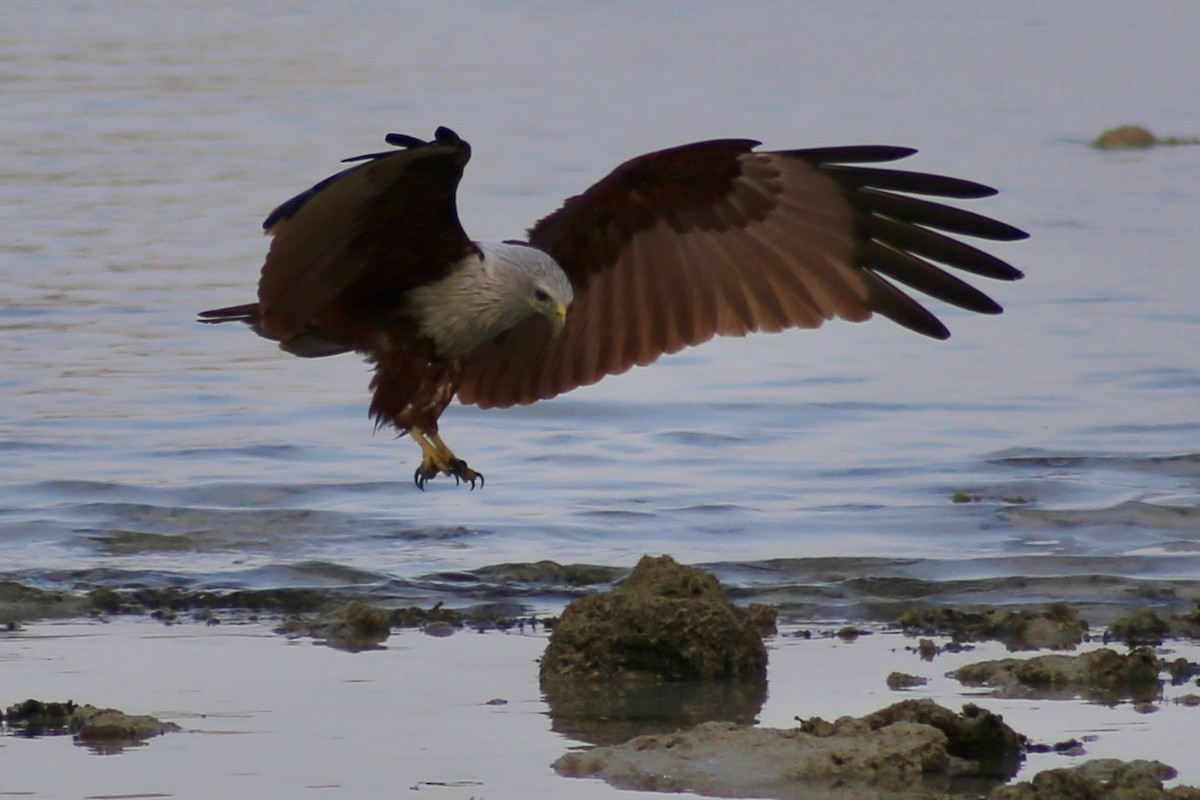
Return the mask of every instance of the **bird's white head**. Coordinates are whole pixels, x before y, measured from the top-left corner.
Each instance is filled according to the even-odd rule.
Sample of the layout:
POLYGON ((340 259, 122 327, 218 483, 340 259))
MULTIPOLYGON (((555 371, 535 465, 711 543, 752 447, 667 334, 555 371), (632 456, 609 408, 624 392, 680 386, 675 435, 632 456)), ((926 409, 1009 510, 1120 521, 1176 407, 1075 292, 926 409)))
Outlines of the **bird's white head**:
POLYGON ((506 284, 505 292, 514 298, 521 298, 530 310, 548 317, 557 333, 565 326, 568 311, 574 297, 573 288, 568 278, 556 261, 545 252, 523 243, 510 241, 497 244, 480 245, 485 251, 485 258, 494 259, 496 276, 506 284))
POLYGON ((543 251, 520 242, 477 243, 480 253, 463 259, 445 279, 411 290, 407 299, 408 311, 417 320, 422 332, 433 339, 441 356, 448 358, 463 358, 476 347, 509 329, 534 313, 543 314, 552 324, 556 333, 563 329, 574 294, 570 281, 556 261, 543 251))

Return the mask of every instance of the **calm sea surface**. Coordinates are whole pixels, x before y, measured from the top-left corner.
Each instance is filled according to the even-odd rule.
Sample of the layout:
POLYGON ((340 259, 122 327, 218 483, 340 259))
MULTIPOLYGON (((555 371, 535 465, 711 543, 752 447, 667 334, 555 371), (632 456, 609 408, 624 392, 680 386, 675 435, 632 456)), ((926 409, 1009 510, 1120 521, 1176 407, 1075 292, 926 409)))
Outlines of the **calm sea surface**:
POLYGON ((1200 146, 1103 153, 1085 145, 1101 129, 1132 120, 1164 136, 1200 136, 1200 5, 1105 3, 447 3, 135 2, 104 4, 7 0, 0 18, 0 581, 75 591, 103 586, 336 587, 381 602, 471 604, 504 596, 543 610, 568 596, 553 583, 517 582, 480 568, 544 559, 625 567, 648 551, 711 566, 745 596, 781 603, 799 617, 869 617, 915 599, 1005 604, 1071 599, 1104 614, 1149 600, 1184 607, 1200 592, 1200 146), (235 326, 198 326, 197 310, 251 300, 265 246, 259 223, 276 204, 338 169, 340 158, 378 149, 389 130, 428 136, 439 123, 454 127, 475 146, 460 198, 465 227, 476 239, 510 238, 631 155, 712 136, 754 136, 772 148, 878 142, 920 147, 911 167, 981 180, 1003 193, 970 207, 1029 230, 1031 240, 989 248, 1028 273, 1022 283, 984 286, 1008 311, 987 319, 938 308, 955 337, 940 344, 882 321, 713 343, 543 404, 505 412, 453 406, 442 419, 446 440, 488 479, 473 493, 439 479, 423 494, 411 484, 418 448, 373 431, 366 414, 368 370, 355 356, 302 362, 235 326))

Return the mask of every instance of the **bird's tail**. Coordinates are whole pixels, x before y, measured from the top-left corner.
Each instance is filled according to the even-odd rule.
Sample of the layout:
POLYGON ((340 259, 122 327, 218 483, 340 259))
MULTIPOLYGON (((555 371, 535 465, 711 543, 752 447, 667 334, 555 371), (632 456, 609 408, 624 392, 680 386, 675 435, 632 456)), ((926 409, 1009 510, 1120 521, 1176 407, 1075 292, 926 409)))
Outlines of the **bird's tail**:
POLYGON ((242 305, 208 310, 200 312, 198 321, 213 324, 227 322, 242 322, 256 327, 261 317, 260 307, 258 303, 251 303, 242 305))
POLYGON ((306 358, 316 358, 336 355, 351 351, 353 347, 329 338, 326 332, 317 326, 310 324, 297 334, 285 341, 280 340, 278 336, 264 330, 261 323, 261 309, 258 302, 242 305, 203 311, 198 314, 199 322, 213 324, 228 322, 241 322, 246 324, 259 336, 269 340, 278 342, 281 349, 294 355, 306 358))

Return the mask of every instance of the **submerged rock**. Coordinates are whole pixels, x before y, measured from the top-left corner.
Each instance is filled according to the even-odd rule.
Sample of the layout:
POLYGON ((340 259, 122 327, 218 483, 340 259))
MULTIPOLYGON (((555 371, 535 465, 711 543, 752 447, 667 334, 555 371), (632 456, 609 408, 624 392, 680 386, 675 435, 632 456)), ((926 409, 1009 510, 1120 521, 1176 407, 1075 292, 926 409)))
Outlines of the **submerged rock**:
POLYGON ((50 735, 72 733, 79 742, 91 744, 115 744, 138 742, 166 733, 180 730, 178 725, 145 715, 129 715, 115 709, 76 704, 72 701, 50 702, 29 699, 21 703, 11 706, 1 715, 5 725, 32 735, 50 735))
POLYGON ((927 790, 964 776, 1007 778, 1014 774, 1020 757, 1020 737, 991 713, 972 707, 960 716, 927 700, 904 702, 859 719, 845 717, 831 723, 815 718, 792 730, 758 728, 726 722, 708 722, 685 732, 639 736, 622 745, 567 754, 554 763, 554 769, 564 776, 601 778, 619 788, 679 792, 689 791, 707 795, 804 798, 894 798, 925 797, 927 790))
POLYGON ((1092 146, 1101 149, 1138 149, 1151 147, 1158 143, 1158 139, 1147 128, 1137 125, 1123 125, 1104 131, 1091 142, 1092 146))
POLYGON ((1172 615, 1167 619, 1168 628, 1171 635, 1182 638, 1200 638, 1200 601, 1197 601, 1196 607, 1188 613, 1172 615))
POLYGON ((967 685, 993 687, 1006 696, 1062 698, 1081 696, 1103 702, 1113 702, 1128 698, 1138 703, 1156 699, 1161 693, 1160 673, 1162 665, 1149 648, 1139 647, 1123 655, 1105 648, 1074 656, 1060 655, 1046 655, 1025 659, 1006 659, 974 663, 952 672, 953 677, 967 685))
POLYGON ((987 609, 976 611, 962 611, 954 609, 909 610, 902 615, 899 622, 906 633, 917 635, 948 635, 956 642, 969 642, 1000 640, 1011 651, 1046 649, 1071 649, 1080 644, 1088 630, 1088 622, 1079 618, 1076 610, 1064 604, 1056 603, 1041 611, 1025 609, 987 609))
POLYGON ((310 635, 337 649, 355 652, 376 648, 389 637, 391 628, 391 616, 388 612, 365 604, 359 601, 351 601, 339 609, 316 619, 293 619, 276 629, 278 633, 310 635))
POLYGON ((86 742, 122 742, 143 740, 166 733, 180 730, 179 726, 174 723, 162 721, 150 715, 132 715, 110 708, 99 708, 89 705, 84 705, 77 708, 72 716, 70 728, 79 740, 86 742))
POLYGON ((1163 781, 1175 777, 1177 771, 1161 762, 1140 760, 1124 762, 1113 759, 1103 759, 1088 762, 1076 767, 1048 770, 1035 775, 1030 781, 996 788, 988 796, 988 800, 1200 800, 1200 789, 1189 787, 1163 788, 1163 781))
POLYGON ((751 611, 730 604, 716 578, 704 571, 676 563, 670 556, 645 557, 619 586, 612 591, 581 598, 569 604, 555 625, 539 669, 543 682, 566 678, 624 677, 679 680, 684 679, 734 678, 763 680, 768 656, 761 637, 768 618, 773 628, 773 616, 760 607, 751 611))
POLYGON ((535 562, 507 563, 482 567, 469 572, 479 578, 507 585, 518 583, 534 584, 541 587, 550 586, 589 586, 611 582, 620 574, 620 570, 614 567, 610 567, 586 564, 561 564, 548 559, 535 562))
POLYGON ((1169 137, 1159 138, 1143 126, 1137 125, 1123 125, 1104 131, 1090 143, 1092 147, 1100 149, 1142 149, 1158 146, 1193 145, 1200 144, 1200 138, 1194 137, 1169 137))
POLYGON ((77 616, 86 612, 86 603, 80 598, 64 592, 48 591, 9 580, 0 580, 0 626, 15 626, 24 620, 51 617, 77 616))
POLYGON ((1114 640, 1122 641, 1132 646, 1143 645, 1160 645, 1169 632, 1169 624, 1149 608, 1141 608, 1118 618, 1111 623, 1105 635, 1105 641, 1114 640))
POLYGON ((0 718, 8 728, 21 730, 32 735, 54 734, 67 732, 70 718, 78 707, 73 701, 59 702, 46 702, 30 698, 21 703, 10 706, 0 714, 0 718))
POLYGON ((927 678, 917 676, 897 671, 893 671, 886 677, 886 683, 889 689, 896 691, 904 690, 915 687, 924 685, 928 683, 927 678))

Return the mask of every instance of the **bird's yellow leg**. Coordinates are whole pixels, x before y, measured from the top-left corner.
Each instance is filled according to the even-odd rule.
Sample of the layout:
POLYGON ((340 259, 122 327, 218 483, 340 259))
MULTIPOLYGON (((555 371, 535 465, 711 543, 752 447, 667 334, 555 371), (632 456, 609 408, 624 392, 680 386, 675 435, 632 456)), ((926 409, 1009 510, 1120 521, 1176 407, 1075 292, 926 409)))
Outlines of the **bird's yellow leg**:
POLYGON ((465 462, 454 455, 438 434, 425 432, 417 428, 411 428, 408 433, 422 447, 422 462, 414 474, 414 482, 422 491, 428 481, 439 474, 455 477, 456 483, 468 482, 474 490, 477 481, 481 487, 484 483, 483 475, 470 468, 465 462))

